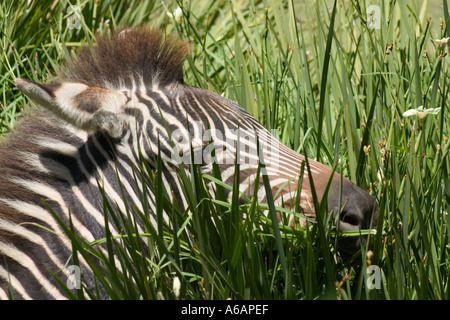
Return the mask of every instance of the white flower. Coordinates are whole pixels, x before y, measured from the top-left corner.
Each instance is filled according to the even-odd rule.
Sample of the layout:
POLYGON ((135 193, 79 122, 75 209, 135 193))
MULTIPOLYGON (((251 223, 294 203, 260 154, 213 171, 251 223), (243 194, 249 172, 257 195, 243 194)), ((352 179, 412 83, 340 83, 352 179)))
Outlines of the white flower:
POLYGON ((440 49, 443 50, 447 44, 450 38, 448 37, 441 39, 432 39, 436 42, 437 42, 440 49))
POLYGON ((416 109, 410 109, 403 113, 403 117, 407 117, 416 115, 419 119, 423 119, 424 118, 429 114, 438 114, 441 108, 440 107, 436 108, 434 108, 424 109, 423 106, 420 106, 416 109))
POLYGON ((385 181, 384 178, 384 174, 382 170, 383 169, 379 169, 377 172, 377 178, 380 184, 383 185, 384 185, 385 181))
POLYGON ((167 12, 167 15, 171 18, 172 18, 178 23, 180 23, 183 15, 182 9, 179 7, 177 7, 173 13, 167 12))
POLYGON ((180 293, 180 291, 181 283, 178 277, 175 277, 173 281, 173 291, 175 295, 175 296, 178 300, 180 293))

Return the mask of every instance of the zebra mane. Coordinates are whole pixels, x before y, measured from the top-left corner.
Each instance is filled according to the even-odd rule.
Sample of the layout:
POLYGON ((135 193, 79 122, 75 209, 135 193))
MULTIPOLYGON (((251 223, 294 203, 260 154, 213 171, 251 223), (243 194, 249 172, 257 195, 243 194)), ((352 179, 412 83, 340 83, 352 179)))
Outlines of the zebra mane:
POLYGON ((180 40, 173 36, 165 36, 162 30, 142 26, 131 30, 125 29, 97 37, 95 47, 84 46, 78 55, 68 60, 61 70, 63 82, 79 82, 91 86, 96 86, 113 89, 133 88, 143 82, 147 86, 159 85, 164 86, 178 83, 183 84, 182 64, 191 52, 191 44, 186 40, 180 40))

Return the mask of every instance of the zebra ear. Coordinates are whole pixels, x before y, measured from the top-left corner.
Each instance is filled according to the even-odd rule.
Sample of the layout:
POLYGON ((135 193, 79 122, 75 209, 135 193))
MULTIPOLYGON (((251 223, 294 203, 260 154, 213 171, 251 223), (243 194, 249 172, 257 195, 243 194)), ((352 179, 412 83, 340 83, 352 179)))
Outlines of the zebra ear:
POLYGON ((123 123, 119 117, 121 107, 126 103, 127 99, 123 93, 108 89, 99 87, 92 87, 79 83, 69 83, 39 84, 27 79, 18 79, 14 80, 17 87, 25 94, 34 101, 52 112, 62 119, 79 128, 89 132, 104 130, 112 137, 117 138, 121 137, 123 129, 123 123))

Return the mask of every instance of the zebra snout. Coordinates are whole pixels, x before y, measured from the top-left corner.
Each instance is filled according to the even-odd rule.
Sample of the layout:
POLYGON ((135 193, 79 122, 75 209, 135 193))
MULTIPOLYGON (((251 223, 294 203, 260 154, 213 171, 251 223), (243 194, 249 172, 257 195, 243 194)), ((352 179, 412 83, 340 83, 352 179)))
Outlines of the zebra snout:
POLYGON ((377 225, 379 210, 379 206, 373 197, 367 194, 366 197, 361 198, 363 199, 356 200, 344 207, 340 214, 341 225, 343 230, 358 230, 375 229, 377 225))
MULTIPOLYGON (((371 229, 376 229, 378 220, 379 210, 379 205, 372 196, 349 181, 345 181, 342 187, 340 195, 341 198, 339 202, 339 196, 331 197, 331 208, 335 213, 339 213, 339 230, 343 232, 348 231, 365 231, 371 229), (339 209, 339 203, 341 206, 339 209)), ((356 232, 354 236, 344 235, 339 240, 339 245, 338 249, 344 258, 349 258, 359 251, 362 246, 366 244, 368 239, 367 232, 356 232)))

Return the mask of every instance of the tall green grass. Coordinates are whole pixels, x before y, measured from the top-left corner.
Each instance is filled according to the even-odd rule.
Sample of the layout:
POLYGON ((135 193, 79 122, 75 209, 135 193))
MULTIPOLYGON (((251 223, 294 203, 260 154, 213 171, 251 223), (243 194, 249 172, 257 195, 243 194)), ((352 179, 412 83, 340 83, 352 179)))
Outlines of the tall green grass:
MULTIPOLYGON (((381 204, 380 216, 372 252, 363 247, 358 258, 363 264, 336 263, 335 240, 330 216, 301 231, 280 224, 280 233, 274 233, 273 221, 260 213, 270 207, 259 206, 250 198, 245 206, 227 202, 220 190, 227 187, 221 184, 218 176, 208 177, 218 184, 217 194, 210 195, 198 168, 181 177, 191 209, 183 214, 161 185, 158 175, 143 161, 138 171, 154 181, 142 189, 142 202, 150 190, 163 198, 157 211, 165 210, 171 217, 171 226, 147 226, 143 248, 132 223, 123 221, 124 235, 116 239, 101 239, 109 252, 115 251, 124 271, 120 273, 110 257, 96 253, 97 248, 74 238, 76 255, 95 256, 103 261, 103 270, 93 264, 94 272, 112 298, 174 299, 173 282, 176 277, 181 280, 180 299, 321 299, 449 299, 449 255, 450 209, 449 112, 447 103, 449 86, 448 45, 441 49, 437 40, 448 36, 448 1, 335 1, 318 0, 314 2, 280 1, 130 1, 126 7, 122 1, 105 1, 77 2, 36 1, 32 2, 3 1, 0 7, 0 51, 1 67, 0 133, 7 133, 13 128, 26 102, 14 86, 13 77, 27 77, 36 81, 44 81, 57 72, 57 65, 82 44, 94 42, 94 34, 121 25, 153 24, 194 42, 194 51, 185 66, 185 82, 206 88, 238 102, 269 129, 276 129, 280 140, 290 147, 332 167, 371 193, 381 204), (68 4, 78 5, 82 10, 81 29, 68 29, 68 4), (368 265, 378 266, 381 275, 380 289, 370 289, 368 265), (365 14, 370 3, 380 8, 380 29, 370 29, 367 23, 376 13, 365 14), (419 108, 440 108, 438 114, 404 117, 403 112, 419 108), (170 15, 181 7, 181 16, 170 15), (133 267, 127 264, 127 259, 132 259, 133 267)), ((112 204, 105 203, 105 219, 112 221, 128 215, 146 216, 149 212, 140 212, 130 203, 127 212, 119 213, 112 204)))

